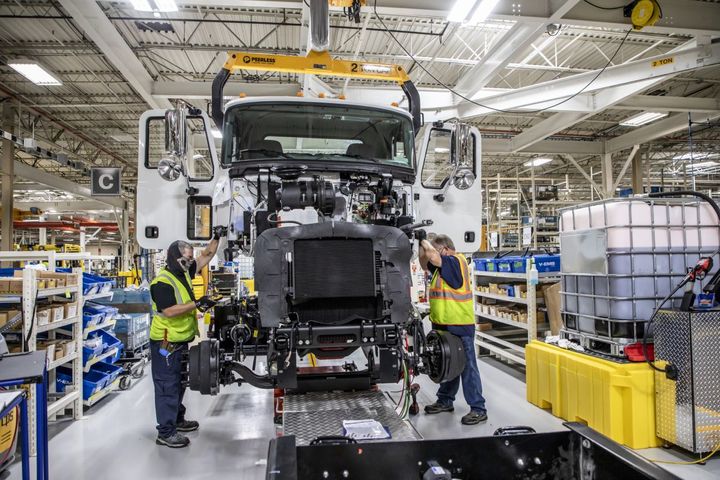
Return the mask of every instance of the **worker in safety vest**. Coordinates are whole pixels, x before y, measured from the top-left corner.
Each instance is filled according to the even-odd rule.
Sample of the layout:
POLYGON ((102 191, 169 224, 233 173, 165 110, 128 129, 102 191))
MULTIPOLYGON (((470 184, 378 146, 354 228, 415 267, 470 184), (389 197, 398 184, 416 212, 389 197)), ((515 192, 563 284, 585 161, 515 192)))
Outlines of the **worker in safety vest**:
POLYGON ((155 395, 155 405, 158 435, 155 443, 173 448, 181 448, 189 445, 190 439, 178 432, 191 432, 199 429, 199 422, 185 419, 186 409, 182 402, 185 389, 182 383, 182 357, 189 344, 199 333, 197 315, 197 310, 204 312, 215 305, 214 301, 206 295, 196 301, 192 287, 192 279, 198 271, 206 266, 217 252, 220 237, 225 234, 224 228, 216 228, 213 238, 206 249, 195 259, 192 246, 183 241, 175 241, 168 248, 165 268, 160 271, 151 284, 150 291, 152 299, 153 315, 150 331, 150 342, 152 373, 155 395))
POLYGON ((475 425, 488 420, 474 345, 475 329, 475 319, 468 261, 463 255, 456 252, 452 241, 447 235, 435 235, 430 242, 426 238, 420 241, 419 259, 422 267, 432 275, 429 291, 430 319, 434 330, 443 330, 459 337, 462 342, 466 358, 466 365, 461 375, 452 380, 441 383, 437 395, 437 401, 433 404, 425 407, 426 414, 435 414, 454 411, 453 403, 462 379, 464 397, 471 410, 468 414, 462 417, 461 423, 465 425, 475 425))

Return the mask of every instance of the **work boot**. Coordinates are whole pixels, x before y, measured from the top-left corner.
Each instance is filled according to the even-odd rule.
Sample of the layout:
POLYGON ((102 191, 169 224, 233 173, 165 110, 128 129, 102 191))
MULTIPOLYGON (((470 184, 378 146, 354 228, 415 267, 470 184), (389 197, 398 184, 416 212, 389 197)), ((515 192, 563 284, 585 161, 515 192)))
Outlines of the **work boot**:
POLYGON ((464 425, 476 425, 487 420, 487 416, 486 412, 478 412, 472 411, 462 417, 461 422, 464 425))
POLYGON ((426 414, 436 414, 444 412, 453 412, 455 408, 451 405, 447 405, 437 402, 433 403, 433 404, 425 406, 424 410, 426 414))
POLYGON ((182 434, 176 432, 176 433, 168 437, 164 437, 159 435, 156 440, 156 444, 166 446, 172 448, 182 448, 186 447, 190 444, 190 440, 182 434))
POLYGON ((180 432, 190 432, 195 431, 199 429, 199 424, 197 421, 187 420, 183 420, 176 423, 176 430, 180 432))

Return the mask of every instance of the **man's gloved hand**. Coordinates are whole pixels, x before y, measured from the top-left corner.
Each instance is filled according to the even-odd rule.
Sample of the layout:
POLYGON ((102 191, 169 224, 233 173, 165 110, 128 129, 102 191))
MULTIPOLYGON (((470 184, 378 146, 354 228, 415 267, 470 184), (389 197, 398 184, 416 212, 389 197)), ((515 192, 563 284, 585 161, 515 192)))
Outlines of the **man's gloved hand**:
POLYGON ((214 300, 207 296, 203 296, 195 302, 196 307, 200 312, 204 313, 208 310, 216 305, 217 301, 214 300))
POLYGON ((227 234, 227 227, 221 226, 215 226, 213 230, 213 239, 218 241, 221 237, 225 237, 227 234))
POLYGON ((419 230, 415 230, 414 235, 418 242, 422 242, 422 241, 427 239, 427 232, 423 229, 417 229, 419 230))

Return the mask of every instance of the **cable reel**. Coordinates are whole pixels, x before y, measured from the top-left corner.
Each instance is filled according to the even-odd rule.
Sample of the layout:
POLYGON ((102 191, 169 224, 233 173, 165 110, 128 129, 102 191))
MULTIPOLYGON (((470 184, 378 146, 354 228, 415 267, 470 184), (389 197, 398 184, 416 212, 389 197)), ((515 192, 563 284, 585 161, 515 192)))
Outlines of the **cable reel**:
POLYGON ((645 27, 654 25, 662 16, 662 9, 657 0, 636 0, 624 7, 623 12, 625 17, 630 18, 634 29, 636 30, 640 30, 645 27))

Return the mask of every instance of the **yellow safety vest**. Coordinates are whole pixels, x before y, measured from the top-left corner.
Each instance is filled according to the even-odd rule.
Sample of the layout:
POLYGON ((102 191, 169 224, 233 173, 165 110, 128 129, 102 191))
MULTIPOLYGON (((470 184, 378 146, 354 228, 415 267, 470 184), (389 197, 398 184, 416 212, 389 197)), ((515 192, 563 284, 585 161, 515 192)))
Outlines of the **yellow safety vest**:
POLYGON ((453 289, 443 280, 440 274, 440 268, 436 269, 432 277, 429 293, 430 317, 432 323, 440 325, 471 325, 475 323, 475 319, 473 303, 473 294, 471 288, 471 282, 467 260, 462 254, 454 254, 460 264, 463 282, 459 289, 453 289))
MULTIPOLYGON (((191 341, 199 332, 196 313, 195 309, 180 316, 169 318, 163 315, 157 308, 154 299, 152 300, 153 316, 150 331, 150 340, 162 340, 166 338, 171 343, 191 341)), ((191 294, 183 284, 171 273, 165 269, 162 269, 151 283, 151 287, 158 283, 163 283, 171 286, 175 293, 176 304, 184 304, 192 301, 191 294)), ((188 285, 192 285, 188 273, 184 273, 188 285)))

